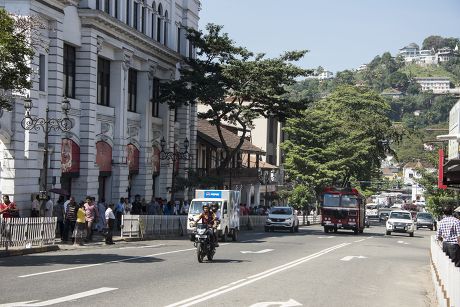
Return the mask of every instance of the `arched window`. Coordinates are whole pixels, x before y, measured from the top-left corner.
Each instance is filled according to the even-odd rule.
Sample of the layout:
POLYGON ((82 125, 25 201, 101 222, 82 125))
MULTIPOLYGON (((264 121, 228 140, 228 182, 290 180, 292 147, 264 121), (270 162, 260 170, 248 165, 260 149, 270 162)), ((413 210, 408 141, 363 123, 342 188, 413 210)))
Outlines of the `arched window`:
POLYGON ((165 13, 164 28, 164 45, 166 46, 168 42, 167 40, 168 36, 168 12, 166 9, 165 13))
POLYGON ((162 22, 162 18, 163 12, 162 4, 161 3, 158 5, 158 9, 157 26, 157 41, 160 42, 161 42, 161 33, 162 25, 161 27, 162 22))

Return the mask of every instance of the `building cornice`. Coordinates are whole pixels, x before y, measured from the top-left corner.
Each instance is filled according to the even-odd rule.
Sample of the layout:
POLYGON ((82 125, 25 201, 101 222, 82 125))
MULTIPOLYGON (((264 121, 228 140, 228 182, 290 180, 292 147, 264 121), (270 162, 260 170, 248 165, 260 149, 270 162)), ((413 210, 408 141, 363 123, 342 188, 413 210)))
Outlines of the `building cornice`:
POLYGON ((166 47, 160 44, 144 34, 101 11, 90 9, 77 9, 81 20, 82 27, 91 28, 95 29, 124 43, 147 54, 160 59, 172 65, 176 65, 177 62, 183 59, 181 55, 173 50, 166 47))

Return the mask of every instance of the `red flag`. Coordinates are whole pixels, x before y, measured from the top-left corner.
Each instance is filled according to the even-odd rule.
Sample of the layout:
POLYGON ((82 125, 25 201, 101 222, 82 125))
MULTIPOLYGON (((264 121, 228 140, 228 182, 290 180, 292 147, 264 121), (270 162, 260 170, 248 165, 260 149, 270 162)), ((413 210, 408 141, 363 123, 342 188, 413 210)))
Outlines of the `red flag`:
POLYGON ((444 163, 444 151, 443 149, 439 149, 438 153, 439 157, 438 170, 438 188, 441 189, 446 189, 447 187, 447 186, 443 184, 444 170, 443 171, 444 163))

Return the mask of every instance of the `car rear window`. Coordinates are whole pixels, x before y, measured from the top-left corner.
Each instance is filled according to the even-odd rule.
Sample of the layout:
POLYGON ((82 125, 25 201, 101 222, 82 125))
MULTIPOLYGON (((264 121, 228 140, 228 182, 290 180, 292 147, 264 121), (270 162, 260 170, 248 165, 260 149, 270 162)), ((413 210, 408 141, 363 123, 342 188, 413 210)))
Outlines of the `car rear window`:
POLYGON ((270 214, 288 215, 291 215, 292 213, 292 212, 291 208, 272 208, 270 212, 270 214))
POLYGON ((408 220, 412 219, 412 217, 410 213, 402 212, 391 212, 390 217, 392 219, 408 219, 408 220))
POLYGON ((427 219, 431 219, 433 218, 431 214, 427 213, 419 213, 418 215, 417 213, 417 218, 427 219))

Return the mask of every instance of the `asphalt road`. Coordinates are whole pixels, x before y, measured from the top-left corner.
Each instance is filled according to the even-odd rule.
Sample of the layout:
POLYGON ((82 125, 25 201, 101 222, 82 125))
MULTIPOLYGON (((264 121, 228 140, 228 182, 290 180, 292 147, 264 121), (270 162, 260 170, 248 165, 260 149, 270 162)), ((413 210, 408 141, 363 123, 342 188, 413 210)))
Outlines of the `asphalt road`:
POLYGON ((221 243, 213 262, 198 263, 192 242, 185 240, 164 240, 122 243, 111 246, 85 247, 71 250, 4 258, 0 258, 1 287, 0 306, 223 306, 434 306, 431 276, 429 272, 429 237, 433 232, 419 229, 412 238, 405 234, 384 235, 384 227, 378 226, 366 228, 364 234, 356 235, 349 231, 324 234, 320 225, 301 228, 299 233, 279 232, 274 233, 254 232, 241 233, 239 242, 221 243))

